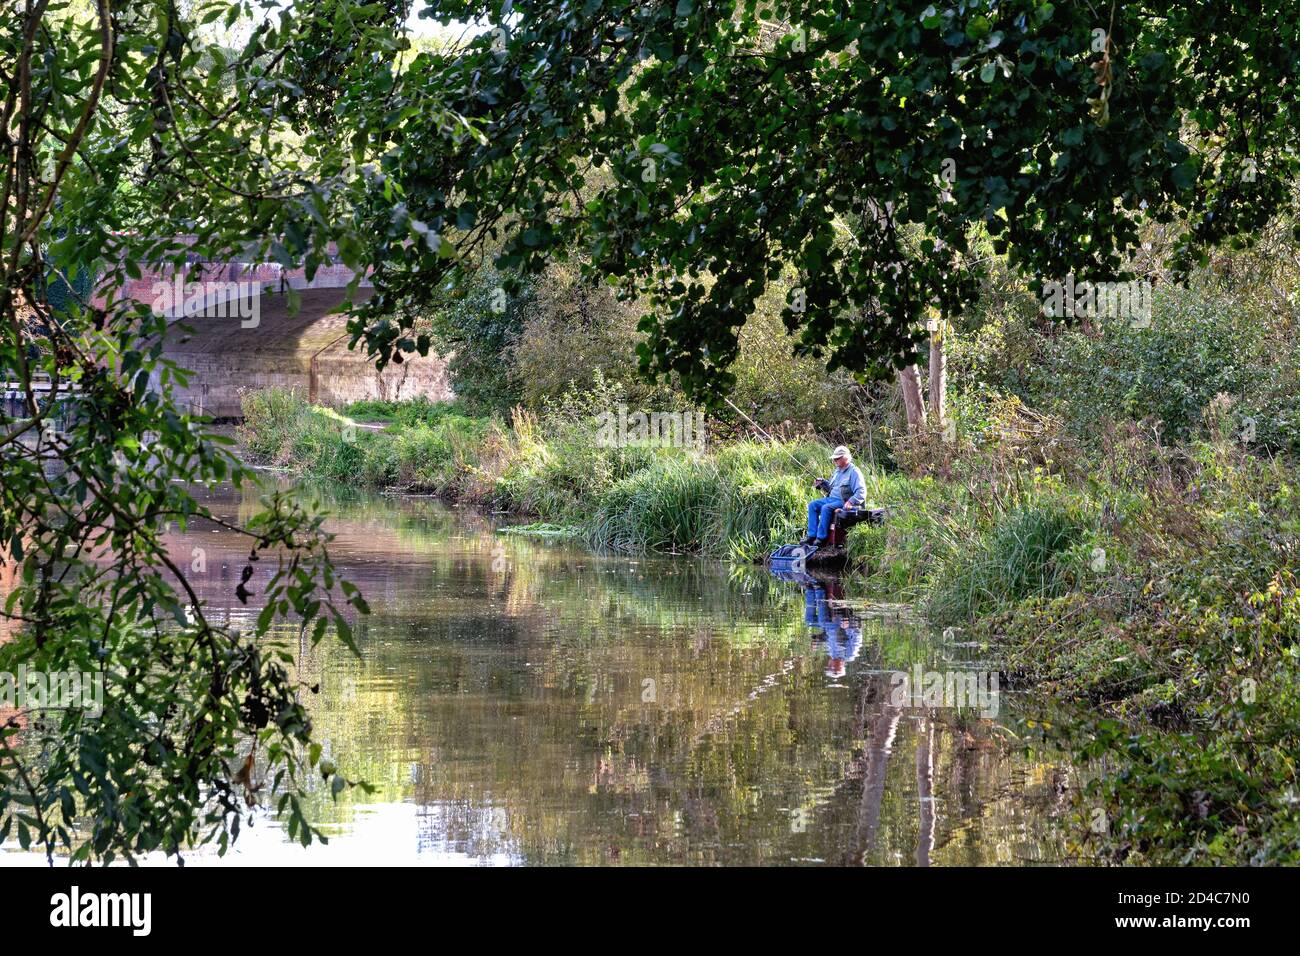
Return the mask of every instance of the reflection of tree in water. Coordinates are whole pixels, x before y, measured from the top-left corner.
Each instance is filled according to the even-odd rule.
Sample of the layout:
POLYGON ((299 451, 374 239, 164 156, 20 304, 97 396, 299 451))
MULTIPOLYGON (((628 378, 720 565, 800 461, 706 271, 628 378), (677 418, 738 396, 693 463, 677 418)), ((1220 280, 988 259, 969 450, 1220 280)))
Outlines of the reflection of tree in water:
MULTIPOLYGON (((563 546, 492 535, 478 517, 462 520, 431 502, 362 501, 340 505, 334 557, 363 588, 375 612, 359 631, 361 660, 327 643, 305 655, 299 675, 321 691, 307 700, 333 760, 379 787, 371 801, 416 803, 421 848, 532 862, 751 863, 812 859, 834 862, 992 862, 1052 844, 1044 816, 1020 796, 1046 769, 1042 761, 981 749, 991 732, 982 724, 890 706, 886 672, 930 659, 929 637, 905 621, 860 619, 860 649, 842 677, 827 680, 827 652, 811 641, 800 592, 765 576, 734 575, 714 562, 592 557, 563 546), (930 787, 933 803, 917 800, 930 787)), ((345 827, 363 796, 349 792, 337 806, 321 788, 309 801, 317 819, 345 827)))

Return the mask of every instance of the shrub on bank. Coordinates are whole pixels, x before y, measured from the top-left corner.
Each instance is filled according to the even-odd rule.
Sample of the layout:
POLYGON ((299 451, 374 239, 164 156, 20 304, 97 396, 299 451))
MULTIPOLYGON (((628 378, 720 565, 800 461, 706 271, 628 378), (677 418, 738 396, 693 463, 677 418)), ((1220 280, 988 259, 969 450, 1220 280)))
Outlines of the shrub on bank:
POLYGON ((1178 653, 1164 658, 1176 676, 1153 686, 1155 706, 1170 709, 1179 717, 1171 728, 1105 720, 1075 745, 1081 754, 1099 760, 1123 756, 1121 772, 1093 776, 1082 798, 1103 810, 1109 825, 1099 842, 1101 851, 1115 861, 1146 864, 1293 865, 1300 861, 1300 786, 1295 755, 1300 752, 1300 596, 1293 572, 1280 570, 1259 590, 1208 606, 1185 606, 1172 610, 1166 624, 1167 637, 1176 641, 1178 653))
POLYGON ((1202 433, 1204 412, 1216 395, 1243 396, 1251 390, 1260 369, 1270 364, 1264 324, 1234 301, 1217 300, 1183 290, 1161 293, 1149 327, 1135 327, 1129 320, 1106 320, 1097 335, 1074 329, 1049 341, 1045 361, 1037 367, 1036 387, 1050 410, 1063 415, 1083 437, 1096 433, 1105 416, 1112 420, 1153 418, 1161 421, 1166 438, 1183 441, 1202 433))
POLYGON ((1056 596, 1065 591, 1072 577, 1071 554, 1086 537, 1084 522, 1062 503, 1046 500, 1003 514, 992 529, 945 561, 930 587, 925 608, 930 619, 941 624, 964 624, 993 608, 1004 607, 1027 598, 1056 596))
POLYGON ((808 439, 779 446, 743 441, 700 453, 682 448, 637 446, 603 447, 595 441, 595 425, 571 409, 542 420, 527 411, 516 411, 509 428, 495 418, 468 418, 452 406, 362 404, 348 408, 359 416, 389 421, 382 433, 357 427, 347 416, 310 405, 295 393, 273 390, 245 396, 245 424, 240 434, 252 459, 321 478, 484 503, 495 503, 554 522, 576 526, 593 546, 625 552, 660 551, 697 553, 751 560, 802 534, 802 516, 813 473, 826 473, 828 446, 808 439))

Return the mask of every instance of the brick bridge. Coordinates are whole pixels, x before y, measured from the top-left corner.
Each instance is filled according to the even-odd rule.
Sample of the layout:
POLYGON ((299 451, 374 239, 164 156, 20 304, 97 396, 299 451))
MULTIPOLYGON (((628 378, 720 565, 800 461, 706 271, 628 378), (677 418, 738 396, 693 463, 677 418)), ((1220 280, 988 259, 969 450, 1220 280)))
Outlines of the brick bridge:
MULTIPOLYGON (((122 295, 158 309, 171 319, 163 354, 194 373, 187 388, 176 387, 176 398, 197 412, 219 418, 241 418, 240 396, 243 391, 272 387, 296 389, 315 403, 339 406, 362 399, 405 400, 422 395, 437 401, 451 397, 444 358, 407 356, 401 365, 390 365, 380 374, 362 352, 349 350, 345 317, 337 312, 354 273, 342 265, 323 265, 309 282, 302 270, 286 270, 275 264, 244 262, 205 262, 196 258, 183 269, 159 268, 127 283, 122 295), (296 314, 289 315, 287 288, 298 291, 300 307, 296 314)), ((353 298, 361 302, 374 292, 364 280, 353 298)))

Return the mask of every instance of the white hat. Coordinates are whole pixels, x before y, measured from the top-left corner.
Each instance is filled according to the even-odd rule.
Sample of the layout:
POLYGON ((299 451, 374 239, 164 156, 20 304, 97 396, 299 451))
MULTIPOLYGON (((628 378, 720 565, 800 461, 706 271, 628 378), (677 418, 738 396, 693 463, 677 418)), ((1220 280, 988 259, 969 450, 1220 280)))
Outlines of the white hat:
POLYGON ((836 447, 833 451, 830 456, 832 460, 842 457, 849 458, 851 461, 851 454, 847 447, 841 445, 836 447))

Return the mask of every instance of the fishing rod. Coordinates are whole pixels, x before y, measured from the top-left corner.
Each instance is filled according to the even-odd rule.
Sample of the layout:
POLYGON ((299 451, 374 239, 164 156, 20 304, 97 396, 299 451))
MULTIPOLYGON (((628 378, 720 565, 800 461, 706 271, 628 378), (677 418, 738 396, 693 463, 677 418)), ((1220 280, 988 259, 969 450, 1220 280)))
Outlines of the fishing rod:
MULTIPOLYGON (((809 470, 808 465, 800 460, 787 449, 781 445, 766 431, 748 416, 728 398, 724 396, 724 401, 739 415, 770 443, 789 457, 798 467, 800 471, 805 473, 809 470)), ((821 474, 815 477, 822 478, 821 474)))

